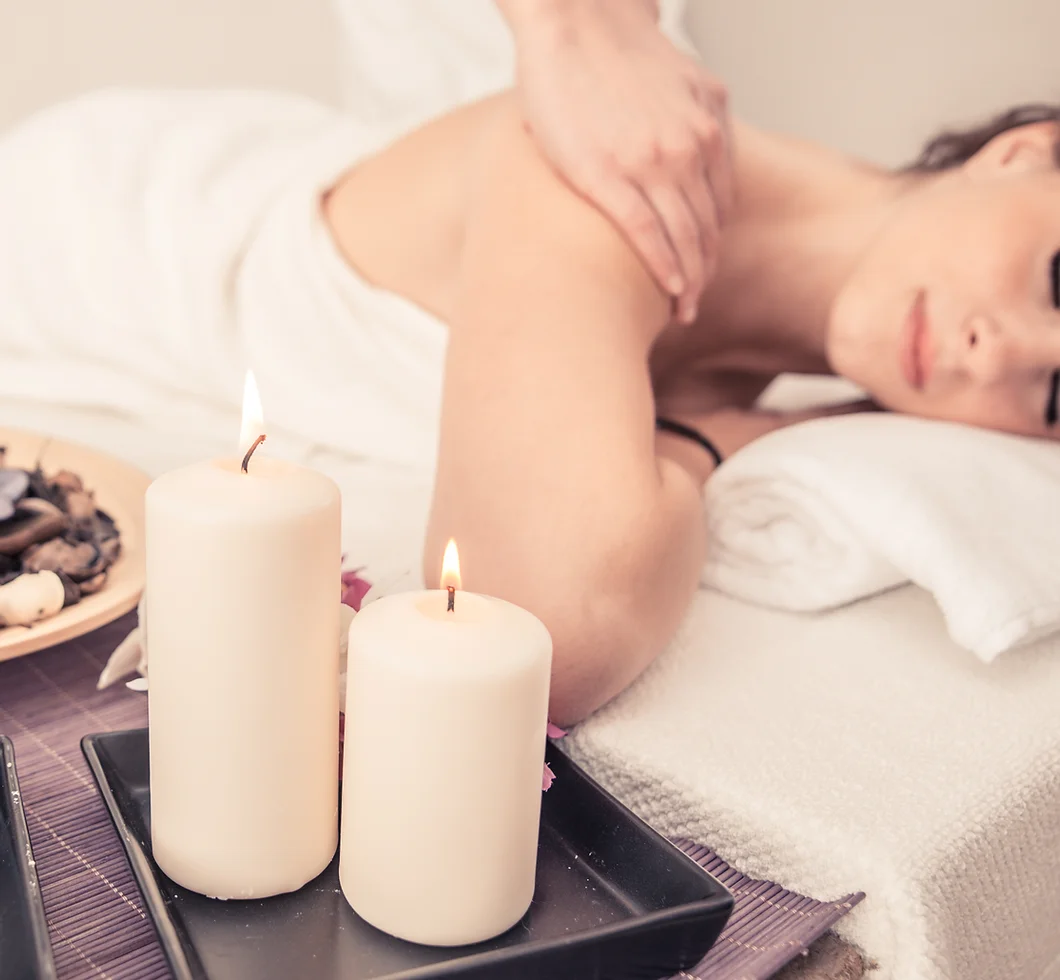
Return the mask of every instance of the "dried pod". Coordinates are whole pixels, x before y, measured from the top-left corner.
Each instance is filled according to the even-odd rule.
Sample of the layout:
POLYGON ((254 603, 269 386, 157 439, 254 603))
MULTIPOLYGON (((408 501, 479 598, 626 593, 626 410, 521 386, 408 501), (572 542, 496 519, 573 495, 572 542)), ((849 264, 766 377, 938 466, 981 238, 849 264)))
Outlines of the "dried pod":
POLYGON ((45 500, 61 509, 61 492, 53 489, 42 469, 38 466, 33 470, 28 472, 30 482, 28 496, 45 500))
POLYGON ((29 475, 24 470, 0 468, 0 520, 6 520, 14 514, 17 504, 26 493, 29 487, 29 475))
POLYGON ((108 568, 115 562, 120 555, 121 551, 121 540, 117 537, 111 537, 99 540, 98 547, 101 555, 105 563, 105 567, 108 568))
POLYGON ((94 535, 89 541, 85 542, 68 538, 71 544, 75 544, 80 547, 86 544, 92 548, 94 557, 90 563, 79 577, 80 582, 97 576, 106 571, 113 562, 113 558, 109 551, 105 551, 94 535))
POLYGON ((105 571, 79 584, 81 595, 88 595, 93 594, 101 590, 105 584, 108 576, 105 571))
POLYGON ((103 539, 119 536, 119 531, 113 518, 107 513, 101 509, 96 509, 96 517, 98 522, 100 537, 103 539))
POLYGON ((67 470, 60 470, 49 482, 54 489, 74 493, 78 493, 84 491, 84 486, 80 477, 74 472, 67 470))
POLYGON ((98 537, 97 524, 94 518, 86 521, 73 522, 63 534, 64 538, 72 543, 84 542, 89 543, 94 543, 98 537))
POLYGON ((68 522, 66 517, 59 508, 47 501, 39 498, 25 498, 20 502, 14 515, 7 520, 0 522, 0 555, 15 556, 30 546, 53 538, 66 529, 68 522))
POLYGON ((113 520, 104 511, 94 510, 91 518, 73 522, 63 536, 67 542, 74 545, 81 544, 91 545, 95 550, 95 557, 91 564, 83 573, 83 578, 90 578, 108 569, 118 557, 121 551, 121 540, 113 520))
POLYGON ((0 493, 16 502, 29 490, 30 476, 25 470, 14 468, 0 468, 0 493))
POLYGON ((45 570, 64 573, 77 583, 98 575, 102 569, 96 566, 100 556, 97 548, 89 542, 72 542, 62 538, 54 538, 49 541, 37 544, 26 550, 22 557, 22 569, 27 572, 39 572, 45 570))
POLYGON ((105 572, 113 562, 108 558, 98 546, 94 546, 96 554, 95 559, 86 572, 86 578, 94 578, 105 572))
POLYGON ((63 584, 65 593, 64 604, 64 608, 79 602, 83 591, 82 587, 63 572, 56 573, 63 584))
POLYGON ((11 582, 0 587, 0 624, 5 626, 28 625, 53 615, 62 609, 65 601, 65 589, 58 575, 49 570, 34 574, 23 574, 11 582))
POLYGON ((96 520, 96 508, 94 500, 91 494, 82 490, 74 491, 66 491, 63 500, 63 509, 73 522, 96 520))
POLYGON ((108 570, 121 553, 120 533, 111 516, 96 507, 94 496, 77 472, 62 470, 49 477, 38 463, 32 470, 5 468, 5 449, 0 445, 0 626, 31 623, 106 587, 108 570))
POLYGON ((20 560, 16 557, 0 555, 0 586, 4 585, 18 577, 22 572, 20 560))

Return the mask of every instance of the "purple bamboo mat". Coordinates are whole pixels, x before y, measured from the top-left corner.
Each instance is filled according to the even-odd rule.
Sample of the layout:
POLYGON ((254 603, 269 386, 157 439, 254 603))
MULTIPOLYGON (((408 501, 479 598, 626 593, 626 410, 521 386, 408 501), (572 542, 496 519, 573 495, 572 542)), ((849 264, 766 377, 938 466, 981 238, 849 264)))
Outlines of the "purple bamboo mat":
MULTIPOLYGON (((109 654, 135 622, 131 615, 90 635, 27 657, 0 663, 0 731, 14 741, 20 783, 60 980, 166 980, 170 974, 115 831, 80 752, 80 738, 87 733, 145 726, 147 697, 127 691, 122 684, 101 693, 94 684, 109 654)), ((764 980, 805 950, 863 897, 860 893, 827 904, 787 891, 772 883, 752 880, 730 867, 709 849, 691 842, 678 842, 682 849, 725 884, 737 900, 732 918, 714 948, 695 970, 681 975, 687 980, 764 980)))

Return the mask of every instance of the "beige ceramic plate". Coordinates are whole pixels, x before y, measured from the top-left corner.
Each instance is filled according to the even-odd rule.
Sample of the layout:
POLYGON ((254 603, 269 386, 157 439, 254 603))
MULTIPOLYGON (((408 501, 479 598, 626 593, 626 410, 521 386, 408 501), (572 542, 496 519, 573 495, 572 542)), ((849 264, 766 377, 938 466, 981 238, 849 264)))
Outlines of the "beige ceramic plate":
POLYGON ((55 616, 28 627, 0 627, 0 661, 36 651, 86 633, 115 619, 137 606, 144 582, 144 495, 150 480, 145 474, 119 460, 84 447, 22 430, 0 427, 0 445, 7 448, 5 465, 32 469, 39 458, 46 473, 51 474, 61 469, 71 470, 81 477, 87 489, 95 493, 97 505, 114 519, 121 534, 122 554, 109 571, 107 583, 102 590, 63 610, 55 616))

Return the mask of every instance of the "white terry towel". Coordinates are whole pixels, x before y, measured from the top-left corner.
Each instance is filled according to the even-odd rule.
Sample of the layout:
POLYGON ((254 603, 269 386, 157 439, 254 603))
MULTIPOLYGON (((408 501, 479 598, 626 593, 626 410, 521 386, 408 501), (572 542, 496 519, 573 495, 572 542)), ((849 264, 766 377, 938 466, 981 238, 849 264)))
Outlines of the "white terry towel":
POLYGON ((941 608, 951 638, 984 660, 1060 629, 1060 444, 910 417, 874 413, 825 418, 779 430, 734 454, 707 483, 705 501, 710 545, 702 583, 740 599, 791 611, 827 610, 911 580, 931 593, 941 608))
POLYGON ((186 432, 214 432, 227 452, 236 449, 243 373, 250 366, 258 378, 273 453, 287 442, 294 453, 326 448, 355 459, 430 469, 436 445, 447 331, 440 322, 400 297, 373 288, 348 267, 334 245, 321 216, 321 196, 344 171, 385 143, 385 138, 347 116, 302 98, 266 92, 109 92, 96 93, 40 113, 0 138, 0 391, 8 398, 110 412, 179 438, 186 432))
POLYGON ((633 686, 573 732, 563 743, 616 795, 664 833, 702 841, 745 872, 824 900, 861 890, 867 898, 834 928, 880 965, 871 980, 1060 980, 1060 640, 1051 637, 987 666, 948 641, 935 603, 919 589, 907 586, 817 617, 756 608, 705 589, 695 597, 683 628, 669 650, 633 686))

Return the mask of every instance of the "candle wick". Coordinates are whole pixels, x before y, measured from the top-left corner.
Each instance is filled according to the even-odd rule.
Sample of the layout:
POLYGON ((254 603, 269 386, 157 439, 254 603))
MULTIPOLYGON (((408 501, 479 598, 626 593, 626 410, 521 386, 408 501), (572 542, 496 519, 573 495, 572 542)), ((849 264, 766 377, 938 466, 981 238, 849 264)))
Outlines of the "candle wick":
POLYGON ((451 585, 447 587, 448 597, 447 612, 455 612, 455 586, 451 585))
POLYGON ((248 465, 253 454, 259 445, 266 440, 266 435, 261 433, 247 451, 242 461, 241 469, 243 473, 248 473, 248 465))

